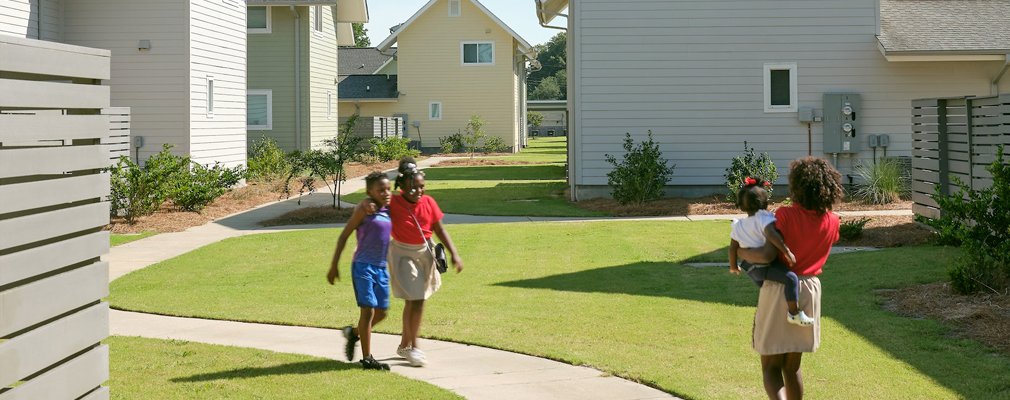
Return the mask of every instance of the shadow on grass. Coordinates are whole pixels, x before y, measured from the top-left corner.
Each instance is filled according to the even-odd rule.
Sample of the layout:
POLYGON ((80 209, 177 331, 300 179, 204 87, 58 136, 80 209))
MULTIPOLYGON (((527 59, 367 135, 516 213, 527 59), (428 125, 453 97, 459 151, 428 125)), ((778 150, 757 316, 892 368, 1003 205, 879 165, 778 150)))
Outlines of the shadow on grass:
POLYGON ((191 376, 182 378, 173 378, 169 381, 176 382, 199 382, 221 380, 230 380, 254 378, 264 376, 297 375, 301 375, 335 371, 352 370, 360 370, 360 365, 344 363, 333 360, 319 360, 315 361, 307 361, 260 368, 243 368, 232 370, 201 374, 191 376))
MULTIPOLYGON (((880 289, 894 289, 943 279, 946 261, 952 258, 954 251, 933 247, 916 247, 874 252, 833 255, 820 278, 824 289, 822 301, 823 316, 835 320, 881 349, 939 383, 966 398, 1010 398, 1010 360, 977 342, 952 337, 950 328, 934 321, 906 318, 884 310, 882 297, 873 291, 880 289)), ((669 263, 634 263, 539 278, 499 283, 497 286, 577 292, 602 293, 654 296, 748 307, 756 306, 758 290, 749 281, 716 268, 695 268, 669 263)), ((828 332, 824 340, 831 340, 839 335, 828 332)))
POLYGON ((716 250, 705 253, 692 256, 679 262, 679 264, 696 263, 705 263, 726 262, 727 269, 729 265, 729 261, 728 257, 729 253, 729 247, 727 246, 716 250))
POLYGON ((565 179, 565 165, 542 164, 540 165, 517 165, 470 167, 451 167, 429 168, 424 171, 427 180, 561 180, 565 179))

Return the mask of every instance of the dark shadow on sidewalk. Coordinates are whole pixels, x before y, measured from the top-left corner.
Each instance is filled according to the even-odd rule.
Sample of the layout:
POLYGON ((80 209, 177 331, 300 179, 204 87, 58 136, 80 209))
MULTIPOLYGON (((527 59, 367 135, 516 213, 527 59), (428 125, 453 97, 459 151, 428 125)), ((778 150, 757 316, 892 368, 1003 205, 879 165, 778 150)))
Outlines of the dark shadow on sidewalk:
POLYGON ((360 364, 355 364, 345 363, 333 360, 318 360, 316 361, 308 361, 261 368, 244 368, 213 373, 199 374, 182 378, 173 378, 169 381, 176 382, 199 382, 221 380, 225 380, 246 379, 264 376, 295 375, 300 375, 324 372, 351 370, 361 370, 360 364))
MULTIPOLYGON (((831 256, 820 278, 823 287, 822 316, 835 320, 892 356, 966 398, 1010 398, 1010 358, 976 342, 954 337, 950 328, 931 321, 900 316, 884 309, 884 298, 875 291, 882 289, 894 289, 943 279, 947 261, 955 255, 953 251, 935 247, 908 247, 875 252, 840 254, 831 256)), ((543 289, 572 292, 605 293, 663 297, 748 307, 756 306, 758 290, 746 277, 733 275, 719 267, 698 268, 669 263, 656 262, 621 265, 539 278, 500 283, 496 286, 530 289, 543 289)), ((830 331, 823 334, 824 341, 839 335, 830 331)))

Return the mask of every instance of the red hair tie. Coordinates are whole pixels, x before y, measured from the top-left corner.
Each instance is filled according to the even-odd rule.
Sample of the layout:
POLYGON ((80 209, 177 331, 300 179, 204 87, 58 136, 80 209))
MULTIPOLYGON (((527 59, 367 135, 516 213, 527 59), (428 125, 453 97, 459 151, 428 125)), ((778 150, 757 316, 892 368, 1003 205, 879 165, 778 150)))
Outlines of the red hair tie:
POLYGON ((746 186, 755 185, 758 183, 755 179, 751 177, 747 177, 744 182, 746 186))

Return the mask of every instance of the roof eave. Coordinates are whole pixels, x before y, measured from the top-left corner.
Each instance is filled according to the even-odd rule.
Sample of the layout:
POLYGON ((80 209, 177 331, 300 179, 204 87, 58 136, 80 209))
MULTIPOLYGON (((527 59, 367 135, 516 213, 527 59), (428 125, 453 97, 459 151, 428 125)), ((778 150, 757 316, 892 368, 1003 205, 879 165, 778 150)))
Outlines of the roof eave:
POLYGON ((1004 61, 1010 52, 1010 49, 987 49, 955 50, 938 50, 934 49, 926 50, 900 50, 888 49, 880 40, 878 35, 878 49, 888 62, 932 62, 955 61, 1004 61))
POLYGON ((569 0, 536 0, 540 5, 537 11, 538 18, 542 24, 549 24, 560 12, 569 7, 569 0))

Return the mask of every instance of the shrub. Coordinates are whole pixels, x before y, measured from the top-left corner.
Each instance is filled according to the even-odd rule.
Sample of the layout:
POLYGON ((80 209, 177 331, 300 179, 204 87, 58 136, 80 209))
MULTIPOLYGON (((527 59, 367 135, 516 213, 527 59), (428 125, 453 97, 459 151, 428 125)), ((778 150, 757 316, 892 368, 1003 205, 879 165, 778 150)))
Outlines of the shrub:
POLYGON ((291 164, 291 168, 285 180, 283 190, 289 198, 291 194, 291 183, 303 173, 309 173, 298 190, 300 194, 307 192, 311 193, 315 191, 315 183, 317 179, 326 185, 333 199, 333 207, 340 209, 341 186, 347 177, 345 167, 347 162, 358 160, 365 152, 360 145, 364 138, 357 136, 353 133, 359 115, 353 114, 339 129, 336 137, 323 140, 324 149, 316 149, 305 152, 296 151, 286 157, 291 164))
MULTIPOLYGON (((730 167, 726 169, 726 173, 724 176, 726 180, 726 185, 729 190, 726 197, 727 201, 735 202, 737 193, 744 185, 744 180, 748 177, 759 178, 764 181, 774 184, 777 180, 779 176, 775 165, 771 157, 766 153, 756 154, 754 148, 748 148, 746 140, 744 143, 744 155, 733 158, 730 167)), ((773 191, 773 186, 765 186, 770 198, 773 191)))
POLYGON ((865 218, 860 218, 862 219, 842 223, 839 228, 839 234, 842 239, 853 241, 858 239, 862 236, 862 232, 866 224, 872 220, 865 218))
POLYGON ((938 185, 935 189, 936 193, 931 196, 942 210, 940 218, 932 219, 919 215, 917 220, 938 230, 935 242, 957 245, 964 250, 963 255, 948 272, 953 288, 964 295, 988 289, 997 292, 1010 286, 1010 212, 1010 167, 1004 159, 1004 147, 999 145, 996 158, 986 169, 992 176, 993 182, 989 187, 979 190, 974 190, 955 176, 950 177, 959 188, 957 193, 947 196, 941 193, 938 185))
POLYGON ((172 202, 182 209, 189 211, 197 211, 202 209, 213 202, 230 188, 237 184, 245 175, 245 171, 241 165, 230 169, 216 163, 211 167, 193 162, 189 172, 182 175, 180 179, 176 179, 176 186, 171 195, 172 202))
POLYGON ((458 132, 449 136, 440 138, 440 148, 441 153, 448 154, 462 152, 466 147, 462 133, 458 132))
POLYGON ((289 167, 284 154, 276 141, 263 135, 261 139, 256 140, 251 143, 248 155, 247 166, 248 164, 247 176, 251 179, 256 179, 263 178, 267 179, 283 175, 289 167))
POLYGON ((485 140, 484 145, 481 149, 481 152, 486 153, 501 153, 507 151, 508 147, 502 138, 497 136, 487 136, 485 140))
POLYGON ((171 197, 177 181, 186 172, 185 168, 189 159, 170 154, 172 146, 166 144, 161 152, 151 157, 144 167, 135 164, 128 156, 121 156, 117 164, 106 169, 110 174, 111 188, 110 192, 111 216, 121 215, 129 223, 133 223, 137 217, 150 215, 157 211, 163 203, 171 197))
POLYGON ((476 144, 477 144, 479 140, 486 137, 483 127, 486 123, 481 117, 480 115, 472 114, 464 131, 463 138, 463 143, 465 144, 466 148, 470 154, 470 158, 472 159, 477 148, 476 144))
POLYGON ((404 157, 415 157, 419 155, 420 151, 408 148, 408 144, 410 143, 410 139, 406 138, 386 137, 388 138, 372 138, 368 140, 371 146, 369 150, 369 154, 375 157, 379 162, 383 162, 402 159, 404 157))
POLYGON ((653 141, 651 129, 648 134, 648 139, 635 146, 630 133, 626 133, 623 147, 626 152, 619 164, 616 158, 608 154, 605 155, 606 161, 614 165, 614 169, 607 174, 613 197, 621 204, 637 203, 637 204, 660 199, 663 195, 663 189, 672 176, 675 165, 669 165, 654 141, 653 141))
POLYGON ((854 170, 861 183, 857 184, 856 189, 854 193, 856 197, 872 204, 888 204, 908 197, 911 193, 909 177, 902 166, 896 159, 884 158, 872 164, 861 164, 854 170))

